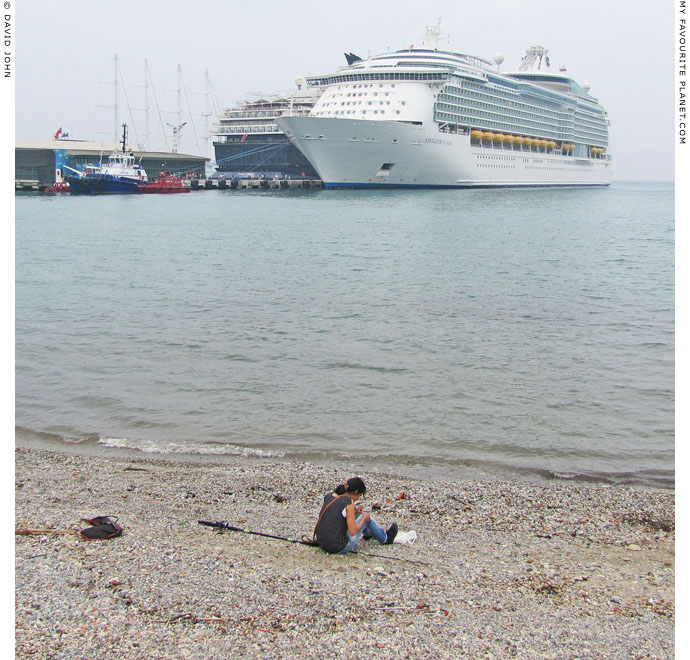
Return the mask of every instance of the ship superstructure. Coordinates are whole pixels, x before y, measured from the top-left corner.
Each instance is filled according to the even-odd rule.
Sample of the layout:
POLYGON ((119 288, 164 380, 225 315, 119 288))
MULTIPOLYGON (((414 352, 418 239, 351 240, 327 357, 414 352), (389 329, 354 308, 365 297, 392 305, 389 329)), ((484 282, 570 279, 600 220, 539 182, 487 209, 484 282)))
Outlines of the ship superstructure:
MULTIPOLYGON (((215 154, 218 173, 230 176, 253 174, 316 178, 316 173, 308 160, 288 139, 276 123, 276 119, 285 114, 307 117, 323 90, 316 85, 305 89, 269 95, 257 94, 248 94, 246 99, 238 102, 235 107, 225 109, 219 117, 213 130, 215 154)), ((305 82, 298 79, 299 87, 305 82)))
POLYGON ((308 158, 327 187, 436 186, 453 187, 543 185, 608 185, 611 180, 611 158, 608 153, 608 115, 586 85, 580 86, 564 70, 552 71, 545 47, 530 47, 516 72, 500 73, 501 56, 496 56, 493 63, 483 58, 438 49, 439 25, 428 27, 423 45, 362 60, 355 58, 350 65, 328 75, 307 77, 307 85, 325 89, 307 117, 283 116, 276 123, 308 158))

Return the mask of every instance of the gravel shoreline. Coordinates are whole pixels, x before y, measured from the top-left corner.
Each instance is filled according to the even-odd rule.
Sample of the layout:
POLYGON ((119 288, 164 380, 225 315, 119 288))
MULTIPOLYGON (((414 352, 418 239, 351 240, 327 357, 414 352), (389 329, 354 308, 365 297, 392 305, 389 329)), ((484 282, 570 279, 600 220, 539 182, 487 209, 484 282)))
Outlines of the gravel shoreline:
POLYGON ((357 548, 394 559, 363 555, 329 556, 316 548, 198 525, 198 520, 226 521, 244 528, 296 539, 312 532, 324 493, 353 474, 318 465, 238 459, 232 464, 174 463, 159 460, 82 456, 36 449, 15 450, 15 528, 50 529, 66 533, 15 534, 15 658, 209 660, 249 658, 321 658, 335 656, 384 659, 403 658, 674 658, 675 622, 675 494, 614 487, 476 481, 426 482, 378 472, 360 473, 368 488, 364 504, 382 526, 395 522, 419 535, 416 544, 383 546, 369 540, 357 548), (124 535, 107 541, 86 541, 73 533, 87 526, 80 519, 101 515, 118 516, 124 535))

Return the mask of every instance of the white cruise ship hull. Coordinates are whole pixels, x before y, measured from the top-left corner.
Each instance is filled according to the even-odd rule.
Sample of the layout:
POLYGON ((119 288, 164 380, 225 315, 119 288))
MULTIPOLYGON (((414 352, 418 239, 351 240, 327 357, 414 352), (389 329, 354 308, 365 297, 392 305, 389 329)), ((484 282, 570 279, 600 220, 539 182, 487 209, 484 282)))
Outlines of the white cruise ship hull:
POLYGON ((282 117, 277 120, 278 125, 314 166, 325 187, 457 187, 461 188, 515 186, 593 186, 610 185, 612 176, 611 162, 604 158, 584 158, 566 155, 513 150, 509 148, 471 145, 470 135, 439 132, 437 124, 417 125, 405 122, 313 117, 282 117))

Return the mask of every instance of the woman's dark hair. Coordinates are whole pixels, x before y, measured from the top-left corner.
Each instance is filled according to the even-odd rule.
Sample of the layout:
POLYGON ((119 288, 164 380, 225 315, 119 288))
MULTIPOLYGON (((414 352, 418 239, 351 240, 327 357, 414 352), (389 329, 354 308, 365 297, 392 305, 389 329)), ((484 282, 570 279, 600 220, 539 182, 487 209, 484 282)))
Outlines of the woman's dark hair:
POLYGON ((366 487, 363 481, 360 477, 354 477, 349 479, 345 484, 341 484, 337 486, 334 492, 338 495, 342 495, 348 493, 352 493, 356 492, 362 495, 366 492, 366 487))

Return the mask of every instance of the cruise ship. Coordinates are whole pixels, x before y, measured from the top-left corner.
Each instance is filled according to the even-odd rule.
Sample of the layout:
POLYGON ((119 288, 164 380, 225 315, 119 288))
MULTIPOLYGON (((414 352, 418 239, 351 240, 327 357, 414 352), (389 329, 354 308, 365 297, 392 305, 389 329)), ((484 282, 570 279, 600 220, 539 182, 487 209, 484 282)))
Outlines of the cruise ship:
POLYGON ((363 59, 348 58, 350 65, 328 75, 306 77, 307 85, 326 89, 307 116, 282 116, 275 122, 310 161, 326 187, 397 187, 578 186, 610 185, 613 165, 608 149, 609 121, 605 109, 589 92, 589 84, 580 85, 568 75, 564 67, 552 71, 547 49, 539 46, 529 48, 516 72, 500 72, 503 56, 496 55, 493 62, 479 57, 439 50, 440 25, 427 27, 423 45, 363 59))
POLYGON ((238 102, 235 107, 224 109, 213 129, 215 156, 218 174, 229 176, 263 175, 317 178, 316 172, 301 151, 291 143, 276 123, 276 119, 286 113, 295 116, 306 116, 313 107, 323 90, 316 85, 303 90, 304 79, 297 79, 298 90, 290 92, 267 95, 261 94, 248 94, 246 99, 238 102))

